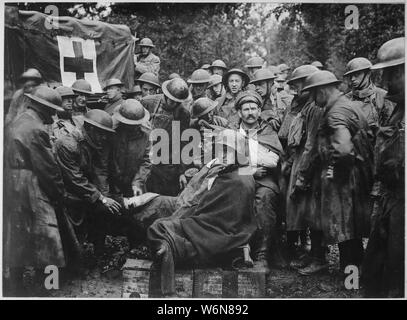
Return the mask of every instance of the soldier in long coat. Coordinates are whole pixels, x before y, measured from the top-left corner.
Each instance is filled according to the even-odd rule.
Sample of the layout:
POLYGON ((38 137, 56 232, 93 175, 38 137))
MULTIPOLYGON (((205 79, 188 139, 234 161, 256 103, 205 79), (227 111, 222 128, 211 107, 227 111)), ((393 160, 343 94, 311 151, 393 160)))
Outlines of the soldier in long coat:
MULTIPOLYGON (((61 172, 53 155, 50 139, 46 125, 52 124, 52 116, 57 110, 62 112, 60 95, 54 90, 44 86, 38 86, 32 93, 26 95, 30 100, 26 111, 19 115, 10 125, 6 134, 5 147, 5 160, 4 183, 5 190, 4 205, 4 266, 11 268, 11 284, 21 291, 22 281, 22 267, 29 266, 41 269, 39 273, 43 275, 45 266, 52 265, 59 267, 65 267, 65 259, 59 229, 58 219, 56 209, 63 203, 64 189, 61 172)), ((21 292, 10 292, 11 295, 21 294, 21 292)))
POLYGON ((339 82, 333 74, 328 71, 318 71, 306 78, 304 91, 309 91, 317 105, 324 108, 321 123, 318 134, 318 152, 320 160, 321 185, 320 196, 321 223, 324 239, 327 244, 338 244, 340 255, 340 269, 342 273, 348 265, 360 266, 363 258, 363 252, 362 237, 367 236, 370 228, 369 221, 370 192, 373 181, 373 149, 369 135, 369 129, 367 121, 356 102, 352 102, 342 94, 337 87, 339 82))
POLYGON ((153 54, 151 50, 155 47, 151 39, 147 38, 143 38, 140 42, 141 52, 142 53, 134 55, 135 75, 136 78, 145 73, 150 72, 158 76, 160 68, 160 58, 153 54))
POLYGON ((405 52, 405 37, 390 40, 382 45, 378 52, 378 62, 372 69, 383 69, 383 78, 388 87, 387 98, 392 100, 396 104, 388 122, 378 131, 375 149, 375 169, 376 177, 380 184, 380 197, 377 217, 372 221, 373 227, 367 247, 362 273, 366 297, 404 297, 405 277, 404 273, 405 269, 405 172, 405 52))

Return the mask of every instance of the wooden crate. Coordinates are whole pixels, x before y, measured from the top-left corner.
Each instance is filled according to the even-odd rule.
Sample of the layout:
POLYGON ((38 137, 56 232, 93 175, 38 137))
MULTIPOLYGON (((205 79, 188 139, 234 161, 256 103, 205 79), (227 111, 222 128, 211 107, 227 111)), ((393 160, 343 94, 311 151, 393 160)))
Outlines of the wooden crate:
MULTIPOLYGON (((266 273, 264 269, 255 266, 254 268, 241 269, 237 270, 222 270, 222 268, 186 270, 176 270, 175 277, 177 297, 182 298, 258 298, 265 297, 266 287, 266 273)), ((144 260, 128 259, 123 267, 123 297, 129 297, 132 293, 134 297, 147 298, 160 297, 160 274, 159 270, 152 268, 152 262, 144 260)))
MULTIPOLYGON (((154 268, 151 261, 136 259, 128 259, 122 268, 123 272, 123 289, 122 296, 125 298, 133 297, 150 298, 160 297, 160 274, 159 270, 154 268)), ((191 298, 193 289, 193 270, 176 270, 175 277, 175 285, 177 296, 180 298, 191 298)))

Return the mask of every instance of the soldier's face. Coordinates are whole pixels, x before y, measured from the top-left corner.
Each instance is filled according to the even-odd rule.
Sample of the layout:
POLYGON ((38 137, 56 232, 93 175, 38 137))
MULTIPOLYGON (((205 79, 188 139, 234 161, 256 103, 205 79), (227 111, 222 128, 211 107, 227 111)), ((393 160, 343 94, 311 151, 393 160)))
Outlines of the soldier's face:
POLYGON ((178 107, 180 103, 173 100, 172 100, 166 96, 164 95, 166 105, 166 109, 170 110, 170 111, 174 110, 178 107))
POLYGON ((405 89, 404 84, 405 86, 405 79, 404 64, 400 65, 399 65, 383 69, 382 77, 382 81, 383 85, 386 89, 387 86, 388 94, 389 96, 395 95, 404 94, 405 89))
POLYGON ((64 110, 68 112, 72 112, 73 103, 74 97, 71 97, 67 96, 69 97, 64 97, 62 100, 62 105, 61 105, 64 110))
POLYGON ((157 93, 157 89, 156 87, 152 85, 147 83, 143 83, 141 88, 142 92, 142 97, 143 97, 156 94, 157 93))
POLYGON ((353 88, 357 88, 362 82, 365 75, 365 72, 363 71, 358 71, 360 72, 355 72, 350 75, 350 79, 351 85, 353 88))
POLYGON ((267 95, 268 91, 268 81, 260 81, 255 83, 255 90, 260 96, 264 98, 267 95))
POLYGON ((201 84, 192 84, 192 93, 196 96, 203 95, 208 85, 207 83, 203 83, 201 84))
POLYGON ((222 83, 220 83, 211 87, 216 96, 220 96, 222 91, 223 86, 222 83))
POLYGON ((24 82, 23 89, 24 93, 31 93, 33 90, 37 85, 37 81, 33 80, 28 80, 24 82))
POLYGON ((76 96, 75 100, 75 104, 78 106, 83 108, 86 107, 87 100, 87 96, 82 94, 78 94, 80 95, 76 96))
POLYGON ((328 93, 327 87, 317 87, 317 88, 313 90, 314 94, 314 100, 316 104, 317 105, 322 108, 327 104, 329 96, 329 91, 328 93))
POLYGON ((150 52, 151 48, 149 47, 142 46, 141 49, 142 56, 143 55, 148 55, 150 52))
POLYGON ((299 95, 301 95, 301 90, 303 89, 304 85, 304 81, 302 80, 297 80, 290 83, 290 88, 299 95))
POLYGON ((228 86, 232 94, 235 94, 242 90, 243 82, 242 78, 240 75, 236 74, 231 74, 228 80, 228 86))
POLYGON ((257 104, 253 103, 254 102, 250 102, 248 103, 244 103, 241 107, 241 109, 237 112, 244 123, 250 125, 254 123, 258 120, 260 113, 260 109, 257 104))
POLYGON ((223 76, 224 72, 224 69, 216 67, 213 67, 212 69, 212 73, 215 74, 222 76, 223 76))
POLYGON ((284 80, 286 80, 288 76, 288 72, 290 71, 286 70, 284 72, 283 70, 280 74, 280 77, 284 80))
POLYGON ((104 130, 94 126, 90 126, 88 133, 92 141, 97 147, 101 147, 106 146, 109 141, 111 137, 111 136, 108 132, 104 130))
POLYGON ((108 98, 109 99, 111 100, 118 97, 120 94, 121 96, 121 88, 118 86, 111 86, 106 89, 106 90, 108 98))

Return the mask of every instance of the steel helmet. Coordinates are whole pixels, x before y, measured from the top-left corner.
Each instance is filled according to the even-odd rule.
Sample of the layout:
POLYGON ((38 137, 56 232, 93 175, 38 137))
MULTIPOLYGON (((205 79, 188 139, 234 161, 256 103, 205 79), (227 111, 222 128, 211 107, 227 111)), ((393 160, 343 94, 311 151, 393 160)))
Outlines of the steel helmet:
POLYGON ((250 90, 246 91, 243 91, 239 93, 236 99, 235 106, 235 108, 239 110, 244 103, 248 103, 251 102, 257 104, 260 108, 262 105, 262 99, 260 95, 257 92, 250 90))
POLYGON ((202 69, 207 70, 212 66, 209 64, 203 64, 201 68, 202 69))
POLYGON ((114 133, 112 117, 106 112, 102 110, 98 109, 94 109, 87 112, 84 117, 84 121, 94 126, 104 130, 110 132, 114 133))
POLYGON ((240 69, 234 68, 236 69, 231 69, 229 70, 223 75, 222 80, 223 83, 226 88, 228 84, 228 80, 231 74, 237 74, 241 76, 243 81, 243 89, 250 81, 250 79, 248 75, 240 69))
POLYGON ((171 80, 175 78, 181 78, 181 76, 177 73, 171 73, 169 76, 169 80, 171 80))
POLYGON ((60 112, 62 112, 65 110, 61 107, 62 103, 62 99, 59 93, 54 89, 52 89, 46 86, 41 85, 37 87, 36 87, 31 94, 26 93, 24 94, 32 100, 40 104, 40 105, 48 107, 60 112))
POLYGON ((188 88, 187 84, 183 79, 179 78, 173 78, 175 79, 165 81, 162 85, 162 90, 165 96, 166 96, 172 100, 178 102, 183 102, 187 100, 191 97, 191 94, 188 88))
POLYGON ((108 90, 106 89, 112 86, 117 86, 122 87, 124 85, 119 79, 113 78, 108 80, 107 80, 104 88, 103 89, 104 91, 108 90))
POLYGON ((20 80, 27 79, 32 79, 40 81, 42 80, 42 77, 40 73, 37 69, 32 68, 28 68, 20 77, 20 80))
POLYGON ((76 96, 76 95, 72 89, 68 87, 64 86, 60 86, 55 89, 58 92, 62 98, 67 97, 72 97, 76 96))
POLYGON ((211 75, 210 80, 208 87, 208 89, 218 84, 222 83, 222 76, 221 76, 217 74, 213 74, 215 75, 211 75))
POLYGON ((253 76, 255 78, 249 83, 253 84, 262 81, 272 80, 276 78, 276 76, 271 70, 266 68, 263 68, 256 71, 253 76))
POLYGON ((277 66, 280 72, 282 73, 282 72, 290 70, 290 68, 287 64, 283 63, 284 64, 281 64, 277 66))
POLYGON ((152 48, 155 47, 151 39, 149 38, 144 38, 140 41, 139 46, 150 47, 152 48))
POLYGON ((322 69, 323 68, 323 64, 319 61, 315 61, 311 63, 311 65, 317 67, 318 69, 322 69))
POLYGON ((290 80, 287 81, 288 85, 289 84, 297 80, 302 79, 307 77, 315 72, 319 71, 319 70, 316 66, 310 65, 302 65, 298 67, 292 72, 290 80))
POLYGON ((221 60, 215 60, 210 67, 210 69, 215 68, 213 67, 221 68, 227 70, 227 67, 225 63, 221 60))
POLYGON ((371 66, 372 68, 372 63, 367 59, 363 57, 358 57, 349 61, 346 66, 346 71, 343 76, 347 76, 353 73, 364 70, 370 70, 371 66))
POLYGON ((209 83, 210 81, 210 75, 206 70, 200 69, 196 69, 192 74, 190 78, 187 82, 190 84, 196 84, 209 83))
POLYGON ((218 102, 210 99, 206 97, 204 97, 197 99, 193 104, 191 110, 191 118, 195 119, 200 117, 208 113, 214 109, 215 109, 218 104, 218 102))
POLYGON ((320 70, 316 72, 307 77, 305 80, 304 89, 303 87, 302 91, 306 91, 317 87, 337 84, 341 82, 342 81, 338 80, 334 74, 328 71, 324 70, 320 70))
POLYGON ((388 41, 383 44, 378 51, 377 57, 378 59, 378 64, 373 65, 371 69, 379 69, 393 66, 403 64, 405 63, 405 37, 399 37, 401 38, 396 38, 388 41))
POLYGON ((71 88, 72 88, 74 92, 81 93, 87 95, 92 95, 92 91, 90 83, 84 79, 78 79, 72 84, 71 88))
POLYGON ((121 105, 117 112, 114 113, 113 117, 120 122, 125 124, 132 125, 139 125, 148 122, 150 115, 148 111, 144 108, 140 102, 134 99, 126 99, 121 105))
POLYGON ((246 65, 245 66, 246 68, 263 67, 264 61, 261 57, 255 56, 257 57, 253 57, 248 60, 246 65))
POLYGON ((155 86, 159 88, 161 87, 161 86, 159 82, 158 75, 157 77, 154 73, 148 72, 144 73, 135 81, 141 84, 143 83, 147 83, 155 86))

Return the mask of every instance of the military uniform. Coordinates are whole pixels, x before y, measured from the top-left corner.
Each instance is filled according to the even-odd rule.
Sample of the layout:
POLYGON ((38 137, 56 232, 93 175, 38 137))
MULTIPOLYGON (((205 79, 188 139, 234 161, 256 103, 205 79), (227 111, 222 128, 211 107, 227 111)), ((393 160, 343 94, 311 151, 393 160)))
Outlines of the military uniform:
POLYGON ((48 265, 65 266, 65 260, 55 208, 57 203, 62 203, 64 192, 64 187, 60 170, 53 155, 49 136, 46 128, 37 112, 32 109, 28 109, 19 116, 10 124, 5 141, 5 174, 4 179, 5 195, 4 200, 5 204, 4 217, 4 254, 6 266, 15 267, 31 266, 42 268, 48 265))
POLYGON ((217 108, 216 109, 216 115, 220 116, 228 121, 230 127, 234 129, 238 129, 239 127, 240 118, 238 114, 238 112, 235 106, 236 97, 233 97, 231 93, 227 92, 222 98, 218 100, 219 103, 217 108))
POLYGON ((142 74, 147 72, 151 72, 155 74, 156 75, 158 75, 160 68, 160 58, 152 53, 151 52, 145 57, 141 56, 140 54, 138 55, 134 55, 134 59, 135 69, 136 74, 135 77, 137 78, 142 74))
POLYGON ((151 173, 147 181, 147 189, 148 191, 170 196, 177 196, 180 190, 179 183, 179 176, 184 173, 186 167, 182 162, 181 156, 182 146, 186 143, 179 141, 172 141, 172 123, 179 120, 180 128, 180 136, 182 132, 189 127, 190 119, 190 113, 180 104, 174 111, 167 111, 163 93, 144 97, 141 101, 142 105, 150 112, 150 121, 153 129, 164 129, 168 134, 169 140, 169 144, 168 148, 169 152, 169 164, 153 164, 151 167, 151 173), (180 145, 179 152, 181 153, 177 153, 172 149, 172 145, 177 143, 180 145), (180 163, 173 164, 173 159, 176 158, 180 163))
POLYGON ((116 132, 113 142, 112 155, 112 192, 121 194, 125 197, 132 197, 133 195, 132 187, 136 186, 145 191, 145 183, 150 172, 151 163, 149 153, 151 144, 149 138, 149 133, 142 131, 136 133, 132 132, 130 133, 124 130, 119 127, 116 132))

